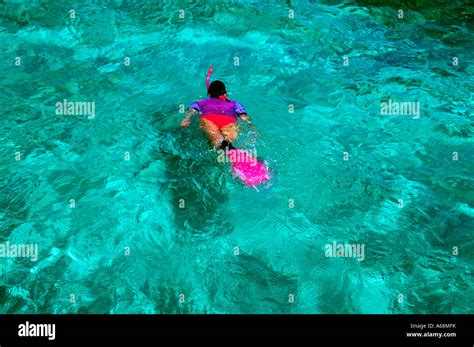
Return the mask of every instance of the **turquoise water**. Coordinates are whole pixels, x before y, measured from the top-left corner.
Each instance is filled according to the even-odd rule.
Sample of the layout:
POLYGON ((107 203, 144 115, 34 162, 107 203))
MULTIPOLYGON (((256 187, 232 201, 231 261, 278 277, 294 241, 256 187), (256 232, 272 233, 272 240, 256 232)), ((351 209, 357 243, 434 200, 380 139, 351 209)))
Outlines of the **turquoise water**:
POLYGON ((2 75, 0 90, 0 243, 38 244, 38 259, 0 257, 0 313, 473 313, 474 216, 473 143, 473 9, 462 1, 398 5, 397 1, 249 2, 208 3, 132 1, 70 4, 60 2, 0 3, 0 51, 2 75), (182 106, 205 96, 204 79, 208 66, 215 66, 213 78, 225 81, 230 97, 245 104, 254 124, 241 126, 238 147, 256 150, 271 168, 272 181, 258 190, 245 187, 230 175, 228 164, 218 163, 195 119, 190 128, 180 128, 182 106), (95 103, 95 115, 56 115, 56 103, 65 100, 95 103), (326 256, 325 246, 332 243, 365 245, 364 259, 326 256), (381 101, 419 102, 420 116, 381 114, 381 101))

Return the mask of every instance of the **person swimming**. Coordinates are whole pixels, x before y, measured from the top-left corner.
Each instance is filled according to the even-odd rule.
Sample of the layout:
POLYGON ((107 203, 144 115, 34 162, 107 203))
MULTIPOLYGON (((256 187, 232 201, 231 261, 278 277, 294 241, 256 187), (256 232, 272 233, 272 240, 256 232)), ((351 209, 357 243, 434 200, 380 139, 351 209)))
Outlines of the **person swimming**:
POLYGON ((209 98, 196 101, 192 103, 188 106, 188 110, 185 117, 181 122, 181 126, 190 126, 191 117, 195 114, 199 114, 200 122, 200 126, 207 134, 213 145, 218 149, 231 150, 235 148, 232 143, 237 137, 236 123, 238 122, 239 118, 251 124, 251 119, 248 115, 244 106, 238 102, 227 98, 226 86, 222 81, 216 80, 209 84, 210 75, 212 72, 212 66, 208 71, 206 82, 207 90, 209 98))
POLYGON ((267 182, 270 178, 270 174, 266 162, 261 162, 256 158, 242 150, 234 147, 232 143, 237 137, 236 123, 238 122, 239 118, 251 124, 251 119, 248 115, 243 105, 236 101, 228 99, 225 85, 222 81, 216 80, 211 83, 209 83, 213 68, 210 67, 207 74, 206 81, 206 85, 209 98, 193 102, 188 107, 185 118, 181 121, 181 126, 189 126, 191 118, 194 114, 199 114, 200 122, 200 127, 206 132, 215 148, 224 152, 229 159, 235 177, 237 177, 247 186, 253 186, 258 192, 257 185, 267 182))

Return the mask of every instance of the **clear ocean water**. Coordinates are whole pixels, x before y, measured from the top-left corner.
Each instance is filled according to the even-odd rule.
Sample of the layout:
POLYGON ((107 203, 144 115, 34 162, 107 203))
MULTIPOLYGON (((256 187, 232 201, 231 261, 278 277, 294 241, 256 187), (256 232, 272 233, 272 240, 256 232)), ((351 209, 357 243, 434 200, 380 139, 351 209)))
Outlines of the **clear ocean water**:
POLYGON ((214 2, 92 1, 88 2, 0 1, 0 110, 0 243, 38 245, 38 258, 0 257, 0 313, 474 313, 473 267, 474 262, 473 39, 473 7, 466 1, 343 1, 244 1, 214 2), (206 95, 204 76, 212 64, 215 78, 225 81, 231 98, 245 104, 254 124, 241 126, 237 146, 256 150, 272 170, 272 181, 258 190, 246 187, 232 177, 228 164, 218 163, 195 119, 189 128, 179 127, 184 106, 206 95), (365 245, 364 261, 351 257, 326 257, 327 243, 365 245), (95 116, 57 114, 56 104, 64 100, 95 103, 95 116), (381 114, 381 102, 388 101, 419 103, 420 115, 381 114))

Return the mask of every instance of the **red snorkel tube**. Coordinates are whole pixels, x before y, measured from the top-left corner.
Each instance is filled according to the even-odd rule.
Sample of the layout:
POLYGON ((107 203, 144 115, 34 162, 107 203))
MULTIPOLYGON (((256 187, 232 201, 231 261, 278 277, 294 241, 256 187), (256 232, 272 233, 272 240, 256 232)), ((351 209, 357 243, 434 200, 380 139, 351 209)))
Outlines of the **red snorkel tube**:
POLYGON ((206 85, 207 89, 209 89, 210 83, 210 77, 213 70, 213 69, 212 65, 211 67, 209 67, 206 78, 206 85))
MULTIPOLYGON (((206 84, 207 90, 209 90, 210 82, 210 78, 213 71, 213 66, 209 67, 206 78, 206 84)), ((218 98, 225 101, 230 101, 225 97, 227 96, 221 96, 218 98)))

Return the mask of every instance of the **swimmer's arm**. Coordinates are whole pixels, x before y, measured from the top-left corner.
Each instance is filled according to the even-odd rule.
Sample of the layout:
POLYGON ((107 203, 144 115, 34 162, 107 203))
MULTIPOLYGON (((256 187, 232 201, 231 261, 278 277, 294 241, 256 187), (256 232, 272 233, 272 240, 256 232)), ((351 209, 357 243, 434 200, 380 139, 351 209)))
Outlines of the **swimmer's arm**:
POLYGON ((249 115, 245 113, 241 113, 243 114, 238 114, 239 117, 243 120, 250 124, 251 123, 251 119, 249 115))
POLYGON ((192 108, 191 108, 186 111, 186 115, 184 119, 182 120, 181 125, 182 126, 189 126, 190 124, 190 120, 192 116, 199 112, 196 109, 192 108))

